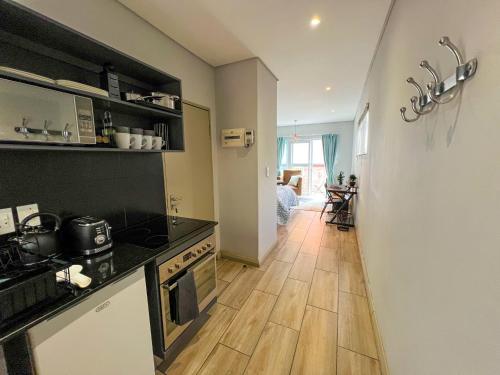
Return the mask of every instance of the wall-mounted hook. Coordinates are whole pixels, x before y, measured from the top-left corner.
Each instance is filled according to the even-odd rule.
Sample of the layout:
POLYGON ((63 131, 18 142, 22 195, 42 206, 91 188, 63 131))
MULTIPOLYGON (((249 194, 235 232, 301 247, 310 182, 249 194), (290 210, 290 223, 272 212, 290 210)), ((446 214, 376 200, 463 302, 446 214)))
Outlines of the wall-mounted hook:
POLYGON ((433 82, 427 84, 427 94, 432 101, 437 104, 445 104, 451 101, 461 89, 461 83, 457 82, 455 86, 446 91, 446 97, 442 98, 442 96, 445 91, 444 85, 441 81, 437 72, 428 62, 426 59, 420 62, 420 67, 428 71, 432 78, 433 82))
POLYGON ((431 102, 428 102, 423 90, 419 84, 411 77, 407 78, 407 83, 408 83, 415 87, 419 94, 418 97, 415 96, 411 98, 412 108, 415 113, 420 115, 424 115, 429 113, 435 108, 435 104, 431 102), (427 106, 426 110, 423 108, 427 106))
POLYGON ((421 115, 417 113, 415 118, 407 118, 406 115, 407 108, 405 107, 401 107, 400 110, 401 116, 405 122, 409 123, 417 121, 420 117, 421 115))
POLYGON ((449 102, 454 99, 461 90, 464 82, 473 76, 477 69, 478 62, 475 58, 466 62, 463 55, 456 45, 454 45, 446 35, 439 40, 439 45, 445 47, 452 52, 457 62, 457 66, 453 75, 443 80, 441 80, 436 70, 431 66, 427 60, 422 60, 419 66, 428 72, 432 78, 432 81, 426 85, 427 91, 425 94, 421 86, 411 77, 407 79, 407 82, 415 87, 419 95, 411 98, 412 109, 418 117, 412 118, 406 118, 406 108, 402 107, 400 110, 402 118, 406 122, 413 122, 418 120, 420 116, 430 113, 436 106, 436 104, 444 104, 449 102))

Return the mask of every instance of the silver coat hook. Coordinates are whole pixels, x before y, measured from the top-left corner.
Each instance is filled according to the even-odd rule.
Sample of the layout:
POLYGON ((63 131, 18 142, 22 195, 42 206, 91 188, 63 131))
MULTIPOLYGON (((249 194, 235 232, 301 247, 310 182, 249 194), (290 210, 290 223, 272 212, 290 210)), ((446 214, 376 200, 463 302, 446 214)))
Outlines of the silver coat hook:
POLYGON ((445 36, 443 36, 438 42, 440 46, 443 46, 449 49, 454 55, 457 61, 457 65, 460 66, 464 65, 464 60, 463 56, 457 47, 450 41, 449 37, 445 36))
POLYGON ((415 118, 407 118, 406 115, 407 108, 405 107, 401 107, 400 110, 401 116, 405 122, 409 123, 417 121, 420 117, 421 115, 417 113, 415 118))
POLYGON ((418 97, 415 96, 411 98, 412 108, 415 113, 420 115, 424 115, 430 113, 435 107, 435 105, 432 101, 429 105, 427 109, 423 109, 425 105, 425 95, 423 90, 419 84, 411 77, 407 78, 407 83, 408 83, 415 87, 419 94, 418 97))
POLYGON ((445 104, 453 100, 456 95, 461 89, 461 85, 457 82, 456 86, 447 91, 447 95, 446 98, 441 98, 443 91, 442 83, 436 70, 425 60, 420 62, 420 67, 428 71, 432 78, 433 82, 427 84, 427 94, 432 101, 437 104, 445 104))

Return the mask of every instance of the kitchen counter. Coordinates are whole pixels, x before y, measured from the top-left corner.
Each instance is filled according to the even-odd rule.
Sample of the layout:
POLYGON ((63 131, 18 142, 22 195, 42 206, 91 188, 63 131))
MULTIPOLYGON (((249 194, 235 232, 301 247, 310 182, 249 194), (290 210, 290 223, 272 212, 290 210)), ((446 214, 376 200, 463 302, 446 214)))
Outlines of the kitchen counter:
POLYGON ((182 249, 181 245, 193 239, 204 232, 212 230, 217 224, 216 222, 191 219, 179 218, 184 224, 191 224, 192 231, 184 231, 179 235, 172 236, 173 240, 161 247, 153 249, 125 243, 119 241, 108 251, 89 258, 71 258, 71 263, 83 265, 82 273, 92 277, 92 283, 86 289, 77 289, 74 294, 70 293, 51 303, 28 313, 17 316, 13 322, 0 326, 0 345, 39 323, 56 315, 82 301, 95 292, 125 277, 144 265, 154 261, 157 257, 170 258, 178 254, 182 249))

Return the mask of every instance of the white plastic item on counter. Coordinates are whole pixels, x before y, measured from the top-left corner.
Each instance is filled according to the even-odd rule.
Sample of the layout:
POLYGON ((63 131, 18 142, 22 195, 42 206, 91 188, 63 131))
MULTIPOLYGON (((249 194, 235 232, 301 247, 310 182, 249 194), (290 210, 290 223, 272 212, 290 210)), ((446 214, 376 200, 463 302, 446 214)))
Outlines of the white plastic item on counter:
MULTIPOLYGON (((92 280, 91 278, 79 272, 81 272, 83 268, 81 265, 73 265, 68 268, 71 283, 83 289, 89 286, 92 280)), ((57 272, 56 276, 58 282, 66 280, 65 276, 65 270, 57 272)))

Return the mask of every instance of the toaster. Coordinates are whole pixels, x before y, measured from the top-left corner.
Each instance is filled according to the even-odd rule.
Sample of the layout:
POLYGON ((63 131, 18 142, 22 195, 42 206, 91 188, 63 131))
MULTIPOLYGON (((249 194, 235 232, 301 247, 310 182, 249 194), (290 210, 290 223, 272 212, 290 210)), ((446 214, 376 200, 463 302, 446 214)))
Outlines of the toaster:
POLYGON ((113 243, 111 235, 111 228, 107 221, 89 216, 85 216, 70 220, 63 228, 63 235, 65 246, 72 254, 79 255, 93 255, 104 251, 112 247, 113 243))

